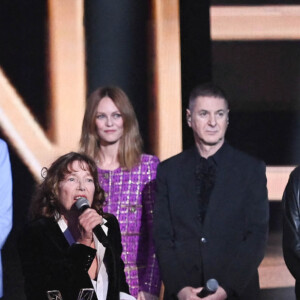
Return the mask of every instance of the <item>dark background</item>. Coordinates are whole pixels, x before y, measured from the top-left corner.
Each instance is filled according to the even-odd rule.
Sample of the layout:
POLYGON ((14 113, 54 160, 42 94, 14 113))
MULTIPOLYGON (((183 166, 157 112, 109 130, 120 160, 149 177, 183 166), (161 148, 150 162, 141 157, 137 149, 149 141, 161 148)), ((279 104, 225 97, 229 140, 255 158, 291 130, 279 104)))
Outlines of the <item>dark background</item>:
MULTIPOLYGON (((225 90, 230 100, 230 124, 227 135, 228 141, 237 147, 264 160, 269 165, 293 165, 300 163, 300 143, 299 138, 300 126, 299 111, 300 95, 299 91, 300 57, 299 42, 286 41, 250 42, 210 42, 209 35, 208 1, 180 0, 183 117, 191 87, 204 81, 213 80, 225 90)), ((86 14, 85 18, 86 34, 88 93, 101 84, 116 84, 121 86, 129 96, 136 110, 145 144, 145 153, 150 151, 149 139, 150 135, 147 108, 152 99, 148 99, 151 68, 148 63, 149 45, 147 34, 149 23, 149 3, 145 1, 122 1, 85 2, 86 14)), ((51 126, 48 118, 49 90, 47 63, 47 20, 47 1, 21 0, 0 0, 0 65, 36 118, 46 131, 51 126)), ((25 222, 29 203, 35 185, 34 178, 9 144, 14 184, 14 214, 13 229, 2 251, 4 272, 4 299, 15 300, 24 300, 22 276, 16 247, 17 237, 25 222)), ((270 230, 281 231, 281 203, 270 201, 271 213, 270 230)), ((193 142, 192 136, 183 119, 184 148, 189 147, 193 142)), ((248 1, 241 2, 245 4, 297 4, 298 1, 248 1)), ((240 5, 241 1, 212 0, 213 5, 240 5)), ((0 130, 0 137, 6 138, 0 130)))
POLYGON ((211 5, 223 5, 227 6, 232 5, 276 5, 292 5, 299 4, 299 0, 211 0, 211 5))

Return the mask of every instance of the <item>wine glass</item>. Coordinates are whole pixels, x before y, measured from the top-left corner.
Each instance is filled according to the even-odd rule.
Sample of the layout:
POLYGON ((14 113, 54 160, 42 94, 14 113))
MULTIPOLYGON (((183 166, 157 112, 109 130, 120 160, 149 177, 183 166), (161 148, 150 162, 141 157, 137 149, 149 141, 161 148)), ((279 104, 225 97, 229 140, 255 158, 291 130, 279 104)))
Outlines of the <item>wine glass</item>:
POLYGON ((48 300, 63 300, 63 299, 59 290, 49 290, 51 291, 47 291, 47 294, 48 300))
POLYGON ((92 288, 82 288, 79 293, 77 300, 92 300, 93 295, 94 293, 94 289, 92 288))

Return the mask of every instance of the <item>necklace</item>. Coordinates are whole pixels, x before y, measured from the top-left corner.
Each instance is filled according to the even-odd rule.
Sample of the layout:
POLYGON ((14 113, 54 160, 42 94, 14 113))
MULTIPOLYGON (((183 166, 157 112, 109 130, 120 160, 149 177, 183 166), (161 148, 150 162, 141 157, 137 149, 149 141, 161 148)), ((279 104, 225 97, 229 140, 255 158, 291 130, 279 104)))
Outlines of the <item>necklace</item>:
POLYGON ((100 159, 99 158, 95 158, 94 160, 96 164, 96 165, 100 166, 100 159))

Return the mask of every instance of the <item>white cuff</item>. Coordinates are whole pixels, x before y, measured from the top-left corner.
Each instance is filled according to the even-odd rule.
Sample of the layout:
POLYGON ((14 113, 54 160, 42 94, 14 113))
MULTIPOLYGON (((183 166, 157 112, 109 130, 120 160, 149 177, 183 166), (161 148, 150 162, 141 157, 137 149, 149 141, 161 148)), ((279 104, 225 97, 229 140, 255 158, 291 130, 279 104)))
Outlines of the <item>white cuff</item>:
POLYGON ((137 299, 132 296, 126 293, 122 292, 120 292, 120 300, 135 300, 137 299))

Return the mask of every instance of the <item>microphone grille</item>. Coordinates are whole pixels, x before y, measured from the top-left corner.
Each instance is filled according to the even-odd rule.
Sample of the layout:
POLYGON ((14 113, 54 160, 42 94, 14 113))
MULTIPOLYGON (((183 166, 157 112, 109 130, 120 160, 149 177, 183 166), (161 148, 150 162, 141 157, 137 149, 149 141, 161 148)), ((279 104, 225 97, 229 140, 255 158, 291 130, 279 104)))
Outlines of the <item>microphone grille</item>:
POLYGON ((89 203, 87 199, 85 197, 82 197, 78 198, 75 204, 75 205, 78 210, 80 210, 85 207, 88 206, 89 208, 89 203))
POLYGON ((219 285, 217 280, 212 278, 213 279, 209 279, 206 283, 206 286, 208 290, 212 292, 216 292, 217 288, 218 290, 219 285))

